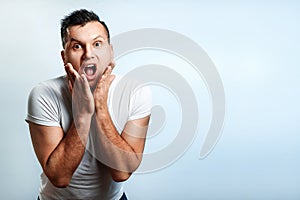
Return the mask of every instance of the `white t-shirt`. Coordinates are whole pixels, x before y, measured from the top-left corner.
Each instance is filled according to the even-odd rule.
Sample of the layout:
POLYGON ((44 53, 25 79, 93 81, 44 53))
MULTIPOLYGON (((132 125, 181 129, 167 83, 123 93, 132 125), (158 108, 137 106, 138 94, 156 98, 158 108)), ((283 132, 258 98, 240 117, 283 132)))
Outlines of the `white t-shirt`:
MULTIPOLYGON (((113 181, 107 167, 97 160, 88 149, 93 148, 92 139, 89 138, 85 152, 81 162, 73 175, 68 187, 64 188, 58 188, 51 184, 47 177, 43 172, 41 175, 41 183, 39 196, 41 200, 74 199, 97 199, 106 200, 119 199, 123 193, 123 183, 113 181)), ((26 120, 40 125, 49 126, 56 126, 61 127, 66 134, 72 122, 72 102, 71 95, 68 88, 68 83, 66 75, 40 83, 32 89, 28 99, 28 112, 26 120)), ((149 88, 136 81, 117 75, 109 88, 108 103, 109 111, 113 122, 119 133, 121 133, 127 121, 142 118, 151 114, 151 93, 149 88)))

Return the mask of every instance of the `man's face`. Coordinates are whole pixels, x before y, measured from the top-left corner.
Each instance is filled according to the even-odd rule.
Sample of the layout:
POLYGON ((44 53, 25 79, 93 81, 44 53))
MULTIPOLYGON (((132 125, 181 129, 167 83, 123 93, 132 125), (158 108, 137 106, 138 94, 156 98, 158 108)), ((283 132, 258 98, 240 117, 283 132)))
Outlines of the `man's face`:
POLYGON ((112 65, 113 61, 113 51, 112 47, 108 42, 107 34, 105 29, 101 23, 92 21, 88 23, 83 26, 80 25, 68 27, 68 35, 64 50, 62 52, 62 56, 64 64, 71 63, 75 70, 80 74, 85 74, 91 88, 95 88, 96 85, 102 74, 109 65, 112 65))

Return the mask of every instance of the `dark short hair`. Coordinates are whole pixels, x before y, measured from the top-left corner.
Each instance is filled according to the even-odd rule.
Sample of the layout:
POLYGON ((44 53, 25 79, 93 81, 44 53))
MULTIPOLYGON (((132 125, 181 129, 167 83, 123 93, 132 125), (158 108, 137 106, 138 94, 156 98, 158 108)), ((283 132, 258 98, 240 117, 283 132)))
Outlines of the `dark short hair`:
POLYGON ((89 11, 85 9, 82 9, 74 11, 73 12, 66 16, 61 20, 61 35, 62 45, 64 49, 66 43, 67 37, 67 29, 72 26, 81 25, 83 26, 89 22, 97 21, 102 24, 105 29, 107 33, 108 41, 110 44, 110 36, 108 28, 104 21, 101 21, 98 15, 93 12, 94 11, 89 11))

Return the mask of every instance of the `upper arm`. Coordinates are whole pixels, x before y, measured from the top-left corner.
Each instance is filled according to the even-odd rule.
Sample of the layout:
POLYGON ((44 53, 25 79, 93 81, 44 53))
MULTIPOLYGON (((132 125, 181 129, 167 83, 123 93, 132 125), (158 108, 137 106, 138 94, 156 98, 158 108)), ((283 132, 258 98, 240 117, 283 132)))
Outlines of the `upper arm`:
POLYGON ((150 118, 150 115, 147 116, 139 119, 133 120, 131 120, 127 122, 123 131, 122 132, 121 136, 132 148, 135 152, 136 153, 141 155, 142 154, 144 149, 146 136, 149 122, 150 118))
POLYGON ((37 157, 40 163, 44 170, 51 153, 55 150, 55 149, 58 145, 62 139, 64 135, 63 131, 61 127, 51 126, 46 126, 40 125, 30 122, 29 123, 29 128, 33 146, 37 157))
POLYGON ((125 125, 121 135, 124 140, 132 147, 135 152, 141 155, 143 153, 150 117, 152 105, 152 98, 151 91, 149 87, 138 82, 134 84, 134 88, 132 96, 130 98, 129 115, 128 119, 129 119, 125 125))

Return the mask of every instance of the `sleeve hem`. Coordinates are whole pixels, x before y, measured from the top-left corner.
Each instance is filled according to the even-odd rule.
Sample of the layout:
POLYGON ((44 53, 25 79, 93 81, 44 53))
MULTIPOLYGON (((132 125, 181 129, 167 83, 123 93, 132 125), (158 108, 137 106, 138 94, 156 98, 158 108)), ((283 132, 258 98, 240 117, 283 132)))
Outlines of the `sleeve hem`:
POLYGON ((151 113, 151 111, 147 111, 149 112, 140 113, 142 114, 132 116, 128 118, 128 121, 139 119, 143 118, 150 115, 151 113))
POLYGON ((31 122, 39 125, 46 126, 50 126, 61 127, 59 123, 57 122, 51 121, 47 121, 36 118, 32 116, 28 115, 25 120, 27 123, 31 122))

